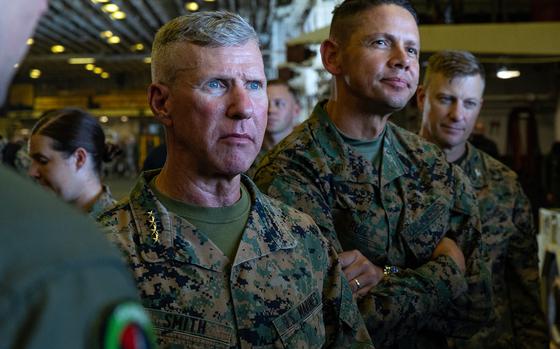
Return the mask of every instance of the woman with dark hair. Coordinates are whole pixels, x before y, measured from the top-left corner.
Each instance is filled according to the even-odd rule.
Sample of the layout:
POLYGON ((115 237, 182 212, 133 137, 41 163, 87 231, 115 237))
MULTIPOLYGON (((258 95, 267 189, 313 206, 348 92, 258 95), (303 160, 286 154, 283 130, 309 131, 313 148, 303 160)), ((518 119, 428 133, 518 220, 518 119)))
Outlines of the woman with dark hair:
POLYGON ((117 148, 105 143, 105 135, 97 119, 83 110, 70 108, 66 108, 48 112, 41 118, 33 128, 29 142, 29 150, 32 161, 28 174, 42 185, 52 190, 65 201, 75 205, 95 219, 106 209, 115 203, 107 186, 101 184, 101 172, 102 162, 110 161, 115 154, 117 148))

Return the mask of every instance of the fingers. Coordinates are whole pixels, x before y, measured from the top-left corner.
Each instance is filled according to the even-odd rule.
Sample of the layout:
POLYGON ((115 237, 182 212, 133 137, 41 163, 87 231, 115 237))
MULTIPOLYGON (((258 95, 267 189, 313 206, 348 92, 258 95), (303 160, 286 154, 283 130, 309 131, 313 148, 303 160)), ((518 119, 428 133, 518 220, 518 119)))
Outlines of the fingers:
POLYGON ((345 275, 350 284, 351 289, 355 295, 358 294, 362 295, 367 293, 370 289, 379 283, 383 276, 382 269, 372 263, 356 249, 351 251, 345 251, 338 255, 345 275))
POLYGON ((355 278, 350 280, 350 286, 353 292, 353 294, 360 297, 366 294, 375 286, 379 283, 383 276, 380 267, 379 272, 373 269, 369 269, 365 272, 359 275, 355 278))
POLYGON ((340 262, 343 269, 352 264, 361 254, 360 252, 356 250, 351 250, 353 251, 346 251, 339 253, 338 257, 340 262))

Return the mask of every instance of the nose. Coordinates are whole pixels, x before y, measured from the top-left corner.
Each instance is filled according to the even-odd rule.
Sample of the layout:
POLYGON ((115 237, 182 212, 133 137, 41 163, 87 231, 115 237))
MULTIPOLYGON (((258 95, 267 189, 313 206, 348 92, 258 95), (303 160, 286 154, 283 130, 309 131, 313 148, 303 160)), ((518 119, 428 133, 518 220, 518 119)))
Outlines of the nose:
POLYGON ((389 61, 389 65, 394 68, 405 70, 408 70, 410 67, 412 59, 410 55, 407 51, 406 48, 400 45, 395 45, 392 50, 391 57, 389 61))
POLYGON ((273 113, 277 111, 277 107, 275 102, 274 100, 269 98, 268 105, 268 112, 269 114, 273 113))
POLYGON ((40 175, 39 174, 38 167, 35 162, 36 161, 32 160, 28 170, 28 174, 31 178, 36 179, 38 179, 40 175))
POLYGON ((464 114, 464 111, 460 103, 456 102, 454 102, 451 106, 450 110, 449 111, 449 116, 451 120, 455 121, 459 121, 463 118, 464 114))
POLYGON ((254 107, 253 102, 250 95, 250 91, 243 86, 235 85, 230 92, 230 99, 227 114, 228 118, 241 119, 247 119, 252 117, 254 113, 254 107))

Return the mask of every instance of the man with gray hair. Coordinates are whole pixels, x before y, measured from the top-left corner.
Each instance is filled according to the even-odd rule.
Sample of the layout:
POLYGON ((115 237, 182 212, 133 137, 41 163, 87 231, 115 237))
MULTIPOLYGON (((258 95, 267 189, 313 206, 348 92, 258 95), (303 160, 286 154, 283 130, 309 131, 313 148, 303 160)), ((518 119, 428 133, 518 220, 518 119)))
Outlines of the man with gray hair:
POLYGON ((241 174, 249 168, 260 149, 265 129, 267 107, 266 80, 257 35, 251 26, 236 14, 221 11, 196 13, 176 18, 162 27, 156 35, 152 52, 152 81, 148 93, 149 102, 156 119, 164 125, 166 133, 167 158, 163 169, 143 173, 128 198, 103 215, 100 220, 111 230, 109 236, 123 252, 134 274, 144 304, 151 314, 162 346, 192 348, 269 347, 308 348, 331 347, 373 347, 335 253, 310 217, 261 194, 249 178, 241 174))
POLYGON ((482 328, 474 337, 467 341, 457 341, 456 348, 548 348, 548 341, 543 313, 540 308, 537 245, 530 204, 517 179, 517 175, 503 164, 467 142, 475 126, 482 105, 485 82, 484 68, 475 56, 466 51, 443 51, 430 56, 423 85, 419 87, 417 97, 419 110, 422 114, 422 124, 420 135, 439 146, 444 151, 447 160, 460 166, 468 176, 476 192, 482 225, 483 238, 488 246, 492 269, 492 281, 496 318, 493 324, 482 328))

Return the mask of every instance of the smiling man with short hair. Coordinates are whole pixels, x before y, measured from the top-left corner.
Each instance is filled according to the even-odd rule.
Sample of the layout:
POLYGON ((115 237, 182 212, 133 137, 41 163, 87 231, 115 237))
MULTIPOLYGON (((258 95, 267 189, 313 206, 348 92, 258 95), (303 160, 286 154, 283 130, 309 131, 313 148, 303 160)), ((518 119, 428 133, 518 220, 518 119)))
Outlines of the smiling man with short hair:
POLYGON ((491 312, 490 276, 480 235, 480 223, 474 194, 467 180, 458 168, 448 163, 437 147, 390 122, 390 116, 405 106, 414 94, 418 84, 420 39, 415 13, 409 2, 404 0, 346 0, 334 9, 329 38, 321 44, 322 63, 335 80, 331 99, 318 103, 309 118, 269 153, 256 170, 255 181, 265 192, 311 215, 324 234, 338 250, 345 274, 359 299, 358 304, 377 348, 411 347, 447 348, 447 336, 467 336, 484 325, 491 312))

